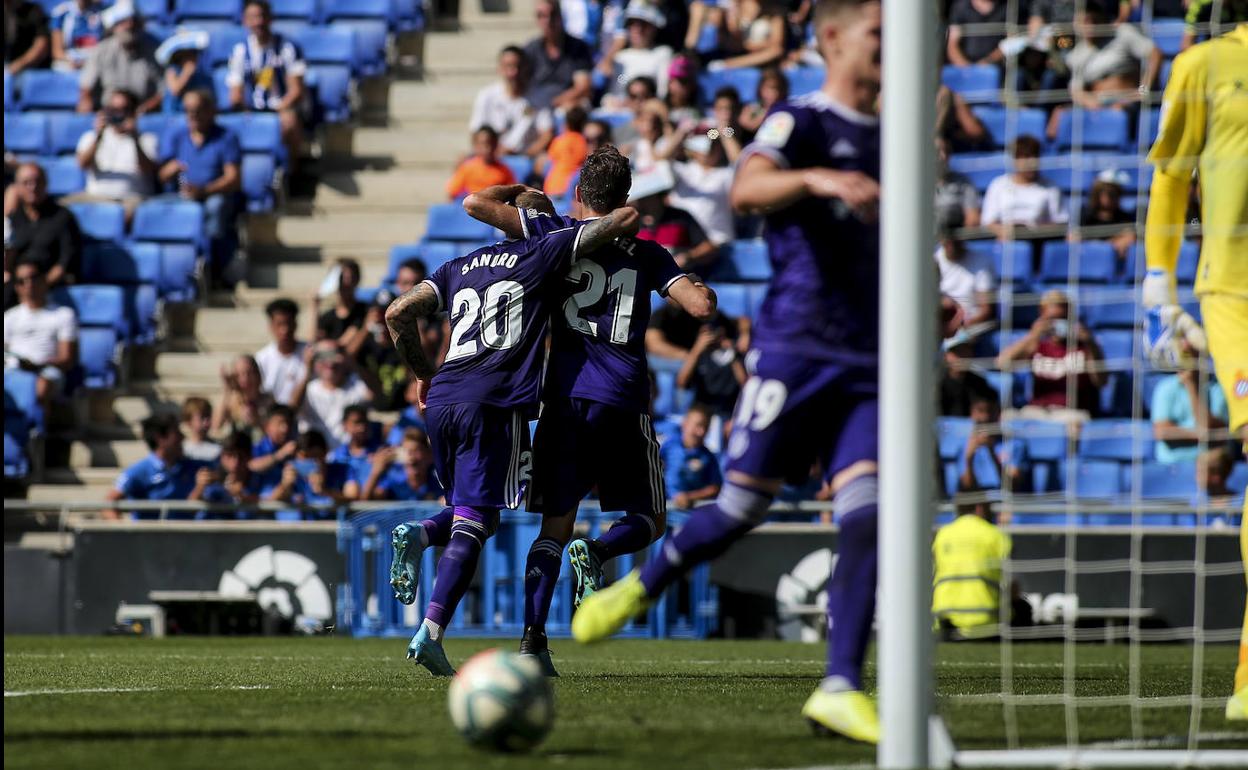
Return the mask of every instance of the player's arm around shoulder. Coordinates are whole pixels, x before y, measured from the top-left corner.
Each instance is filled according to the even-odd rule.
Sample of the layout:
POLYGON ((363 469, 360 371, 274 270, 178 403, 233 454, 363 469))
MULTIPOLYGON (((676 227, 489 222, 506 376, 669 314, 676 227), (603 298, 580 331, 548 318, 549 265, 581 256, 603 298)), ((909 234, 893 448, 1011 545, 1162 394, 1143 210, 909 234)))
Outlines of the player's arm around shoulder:
POLYGON ((631 237, 638 233, 641 219, 635 208, 623 206, 585 224, 577 236, 575 244, 574 259, 593 252, 620 237, 631 237))
POLYGON ((496 185, 465 196, 462 206, 472 218, 501 230, 511 239, 525 237, 521 220, 523 213, 512 203, 517 196, 529 189, 524 184, 496 185))

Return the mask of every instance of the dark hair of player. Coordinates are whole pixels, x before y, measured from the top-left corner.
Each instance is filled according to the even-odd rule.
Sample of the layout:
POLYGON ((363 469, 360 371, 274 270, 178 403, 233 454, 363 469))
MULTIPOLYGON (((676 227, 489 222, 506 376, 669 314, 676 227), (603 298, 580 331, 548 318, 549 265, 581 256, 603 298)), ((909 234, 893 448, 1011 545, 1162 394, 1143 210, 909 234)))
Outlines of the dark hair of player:
POLYGON ((540 192, 535 190, 525 190, 516 197, 515 202, 516 207, 522 209, 534 209, 546 214, 553 216, 557 213, 552 202, 547 196, 540 192))
POLYGON ((583 131, 588 121, 588 114, 581 106, 574 106, 566 111, 565 116, 565 124, 568 131, 579 133, 583 131))
POLYGON ((266 315, 271 319, 277 314, 288 315, 293 319, 296 319, 299 311, 298 306, 293 300, 286 298, 276 298, 267 304, 265 308, 266 315))
POLYGON ((326 451, 329 449, 325 438, 319 430, 311 429, 300 435, 297 441, 296 446, 297 451, 304 454, 317 450, 326 451))
POLYGON ((625 204, 632 182, 630 163, 614 146, 606 145, 593 152, 584 162, 578 187, 582 202, 591 210, 600 214, 605 214, 625 204))
POLYGON ((210 403, 207 399, 197 396, 187 397, 182 406, 181 415, 181 421, 189 421, 193 416, 204 417, 210 417, 212 413, 212 407, 210 403))
POLYGON ((250 436, 246 432, 236 431, 226 437, 222 443, 222 453, 233 453, 248 458, 252 455, 253 447, 250 436))
POLYGON ((147 417, 141 423, 141 427, 143 438, 149 449, 155 450, 161 439, 173 432, 179 431, 179 422, 177 414, 166 413, 147 417))

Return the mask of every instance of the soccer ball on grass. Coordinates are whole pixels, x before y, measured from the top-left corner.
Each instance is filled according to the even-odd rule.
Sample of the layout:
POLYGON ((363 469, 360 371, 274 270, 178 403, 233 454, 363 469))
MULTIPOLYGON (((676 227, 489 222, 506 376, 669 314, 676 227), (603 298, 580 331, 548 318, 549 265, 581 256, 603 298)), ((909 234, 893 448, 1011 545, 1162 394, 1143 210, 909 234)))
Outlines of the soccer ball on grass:
POLYGON ((468 742, 477 747, 502 751, 525 751, 533 748, 544 739, 553 724, 554 704, 552 688, 535 659, 492 648, 478 654, 468 660, 451 682, 448 694, 450 714, 455 727, 468 742))

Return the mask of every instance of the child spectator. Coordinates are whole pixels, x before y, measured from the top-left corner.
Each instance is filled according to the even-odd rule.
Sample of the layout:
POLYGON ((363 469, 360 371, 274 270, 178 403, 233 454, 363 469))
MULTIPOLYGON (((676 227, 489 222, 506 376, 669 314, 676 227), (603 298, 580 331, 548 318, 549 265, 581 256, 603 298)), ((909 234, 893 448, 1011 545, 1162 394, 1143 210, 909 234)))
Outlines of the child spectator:
POLYGON ((254 449, 254 453, 248 464, 249 469, 261 478, 261 488, 266 494, 280 482, 284 465, 295 456, 297 448, 295 437, 295 419, 293 410, 288 405, 276 404, 266 413, 263 429, 263 436, 254 449))
POLYGON ((78 70, 83 66, 90 52, 104 38, 104 26, 101 16, 102 4, 94 0, 68 0, 54 7, 51 14, 51 48, 54 68, 69 71, 78 70))
POLYGON ((178 33, 165 40, 157 50, 155 55, 158 64, 164 68, 164 109, 167 113, 180 112, 182 108, 182 99, 190 90, 213 89, 214 85, 210 72, 199 66, 201 53, 208 48, 210 41, 209 32, 202 30, 191 30, 178 33))
POLYGON ((320 340, 309 352, 312 359, 308 377, 297 389, 294 404, 300 407, 300 433, 315 430, 321 433, 331 449, 349 439, 342 422, 346 406, 370 402, 378 388, 370 373, 356 368, 352 359, 345 355, 336 341, 320 340))
POLYGON ((482 126, 472 133, 473 155, 460 163, 446 187, 447 196, 453 200, 477 192, 494 185, 511 185, 516 183, 513 173, 508 166, 498 159, 499 138, 497 132, 488 126, 482 126))
POLYGON ((550 143, 548 151, 551 165, 544 184, 544 192, 549 195, 561 196, 568 192, 571 180, 580 170, 588 154, 588 146, 583 133, 589 116, 580 106, 569 109, 566 113, 564 130, 550 143))
POLYGON ((222 367, 220 374, 223 388, 220 404, 213 420, 213 431, 219 434, 228 425, 232 431, 248 431, 260 427, 263 417, 274 403, 273 397, 262 389, 262 377, 256 360, 251 355, 239 355, 230 364, 222 367))
POLYGON ((653 172, 660 161, 665 160, 672 154, 674 142, 667 129, 668 125, 660 111, 659 102, 648 103, 656 106, 642 106, 633 122, 638 136, 623 152, 629 157, 635 176, 653 172))
POLYGON ((221 445, 209 438, 213 420, 213 411, 210 402, 205 398, 193 396, 184 401, 181 411, 181 422, 185 429, 186 437, 183 442, 183 454, 190 459, 210 463, 216 462, 222 450, 221 445))
POLYGON ((714 96, 711 112, 700 128, 710 139, 715 140, 722 146, 727 164, 735 164, 747 140, 745 134, 738 122, 742 109, 741 96, 734 86, 724 86, 717 90, 714 96))
POLYGON ((278 404, 289 404, 293 397, 295 388, 306 377, 306 365, 304 361, 304 353, 307 343, 297 340, 298 306, 291 299, 278 297, 265 307, 272 342, 257 352, 254 357, 260 369, 262 389, 271 395, 278 404))
MULTIPOLYGON (((263 490, 261 477, 250 470, 249 463, 252 458, 252 441, 246 433, 234 432, 225 439, 220 449, 219 471, 200 470, 201 478, 197 478, 197 486, 188 499, 201 500, 208 503, 237 505, 253 503, 259 500, 263 490), (202 480, 210 483, 201 485, 202 480)), ((243 519, 252 517, 243 511, 202 513, 200 518, 217 519, 243 519)))
MULTIPOLYGON (((121 500, 150 500, 154 501, 185 500, 196 486, 198 473, 206 464, 187 458, 183 452, 183 437, 178 424, 178 416, 171 414, 162 414, 146 418, 142 423, 143 438, 150 451, 149 455, 123 471, 112 490, 107 493, 106 499, 113 502, 121 500)), ((153 509, 136 514, 138 519, 159 519, 159 513, 153 509)), ((121 516, 117 510, 107 510, 103 512, 104 518, 116 519, 121 516)), ((186 513, 171 513, 169 518, 190 518, 186 513)))
MULTIPOLYGON (((317 430, 310 430, 301 434, 298 440, 295 460, 284 467, 280 483, 270 494, 269 499, 305 505, 336 504, 344 502, 343 486, 346 482, 346 468, 340 464, 326 462, 328 448, 325 436, 317 430)), ((306 519, 333 518, 334 510, 308 511, 297 517, 306 519)), ((289 512, 279 512, 279 518, 293 518, 289 512)))
POLYGON ((404 395, 404 400, 408 405, 401 411, 398 419, 387 433, 386 444, 390 446, 399 446, 402 442, 406 429, 415 427, 423 431, 427 428, 417 405, 417 381, 413 378, 407 383, 404 395))
POLYGON ((418 501, 438 499, 444 491, 430 473, 433 463, 426 433, 421 428, 411 427, 405 430, 400 447, 386 447, 378 450, 373 460, 371 470, 359 491, 359 499, 372 500, 418 501))
POLYGON ((704 324, 677 374, 676 383, 679 388, 692 390, 694 401, 698 402, 712 415, 727 420, 731 417, 740 390, 748 378, 742 355, 736 339, 737 320, 721 314, 714 322, 704 324))
POLYGON ((988 186, 983 199, 982 223, 993 231, 1002 241, 1012 237, 1014 228, 1067 222, 1067 215, 1061 204, 1061 192, 1056 186, 1040 177, 1038 163, 1041 148, 1039 140, 1029 135, 1017 137, 1013 145, 1014 171, 995 178, 988 186))
POLYGON ((783 71, 777 66, 772 65, 763 69, 757 89, 755 102, 743 108, 738 119, 741 127, 751 134, 756 133, 769 111, 775 104, 787 101, 789 96, 789 82, 783 71))
POLYGON ((722 477, 716 457, 704 444, 711 420, 711 409, 705 405, 695 403, 688 410, 682 422, 680 441, 669 441, 660 451, 665 471, 665 480, 668 494, 676 509, 687 509, 697 502, 715 498, 719 493, 722 482, 722 477))
POLYGON ((334 449, 328 456, 329 462, 343 465, 346 469, 348 481, 360 484, 368 477, 372 463, 372 455, 380 445, 374 425, 368 421, 368 408, 361 403, 345 407, 342 420, 342 426, 348 437, 347 441, 334 449))

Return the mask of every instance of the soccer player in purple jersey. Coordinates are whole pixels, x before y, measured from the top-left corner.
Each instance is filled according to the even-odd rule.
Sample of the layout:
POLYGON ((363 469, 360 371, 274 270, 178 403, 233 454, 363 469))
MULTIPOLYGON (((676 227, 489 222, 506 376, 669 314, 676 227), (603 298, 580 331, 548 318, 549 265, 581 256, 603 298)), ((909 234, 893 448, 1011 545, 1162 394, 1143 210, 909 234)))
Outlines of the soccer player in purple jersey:
MULTIPOLYGON (((635 210, 623 208, 594 221, 556 232, 545 238, 495 244, 450 261, 387 307, 386 320, 397 350, 418 381, 419 405, 424 411, 438 475, 452 509, 449 536, 439 561, 434 587, 422 625, 409 644, 407 654, 435 675, 453 675, 441 643, 443 631, 472 580, 484 542, 496 530, 500 507, 517 508, 528 482, 530 457, 528 421, 537 411, 544 345, 557 284, 579 257, 620 236, 636 232, 638 220, 635 210), (451 334, 444 362, 436 371, 425 355, 420 340, 418 320, 444 310, 450 315, 451 334)), ((422 545, 439 525, 418 527, 422 545)))
POLYGON ((862 691, 862 668, 874 613, 877 566, 878 225, 879 125, 875 109, 880 86, 881 6, 879 0, 818 0, 815 12, 816 35, 827 68, 823 90, 773 107, 740 161, 730 197, 737 211, 764 214, 773 278, 755 325, 750 377, 739 398, 729 443, 726 482, 715 504, 697 509, 685 526, 665 541, 660 557, 585 601, 573 619, 573 635, 587 643, 610 636, 691 567, 716 557, 761 521, 785 478, 805 477, 817 457, 828 471, 839 528, 838 561, 828 587, 829 650, 825 678, 802 711, 815 724, 860 741, 877 742, 879 730, 874 704, 862 691))
MULTIPOLYGON (((620 238, 578 261, 567 274, 552 323, 552 339, 543 395, 543 407, 534 441, 533 474, 527 509, 543 514, 543 526, 528 555, 525 573, 525 627, 520 652, 537 656, 549 676, 557 675, 550 658, 545 626, 562 563, 562 551, 571 538, 579 501, 596 486, 603 510, 625 512, 600 539, 577 539, 568 549, 576 580, 576 604, 603 585, 602 562, 645 548, 666 530, 666 495, 658 444, 649 416, 650 387, 644 341, 651 310, 651 291, 668 298, 697 318, 705 320, 715 310, 715 294, 695 276, 684 274, 664 247, 648 241, 620 238)), ((602 147, 586 160, 573 196, 578 215, 587 223, 625 204, 632 180, 629 162, 613 147, 602 147)), ((499 200, 513 191, 503 188, 465 201, 468 212, 511 235, 536 236, 577 221, 520 206, 518 214, 499 200)), ((544 237, 561 238, 561 231, 544 237)))

